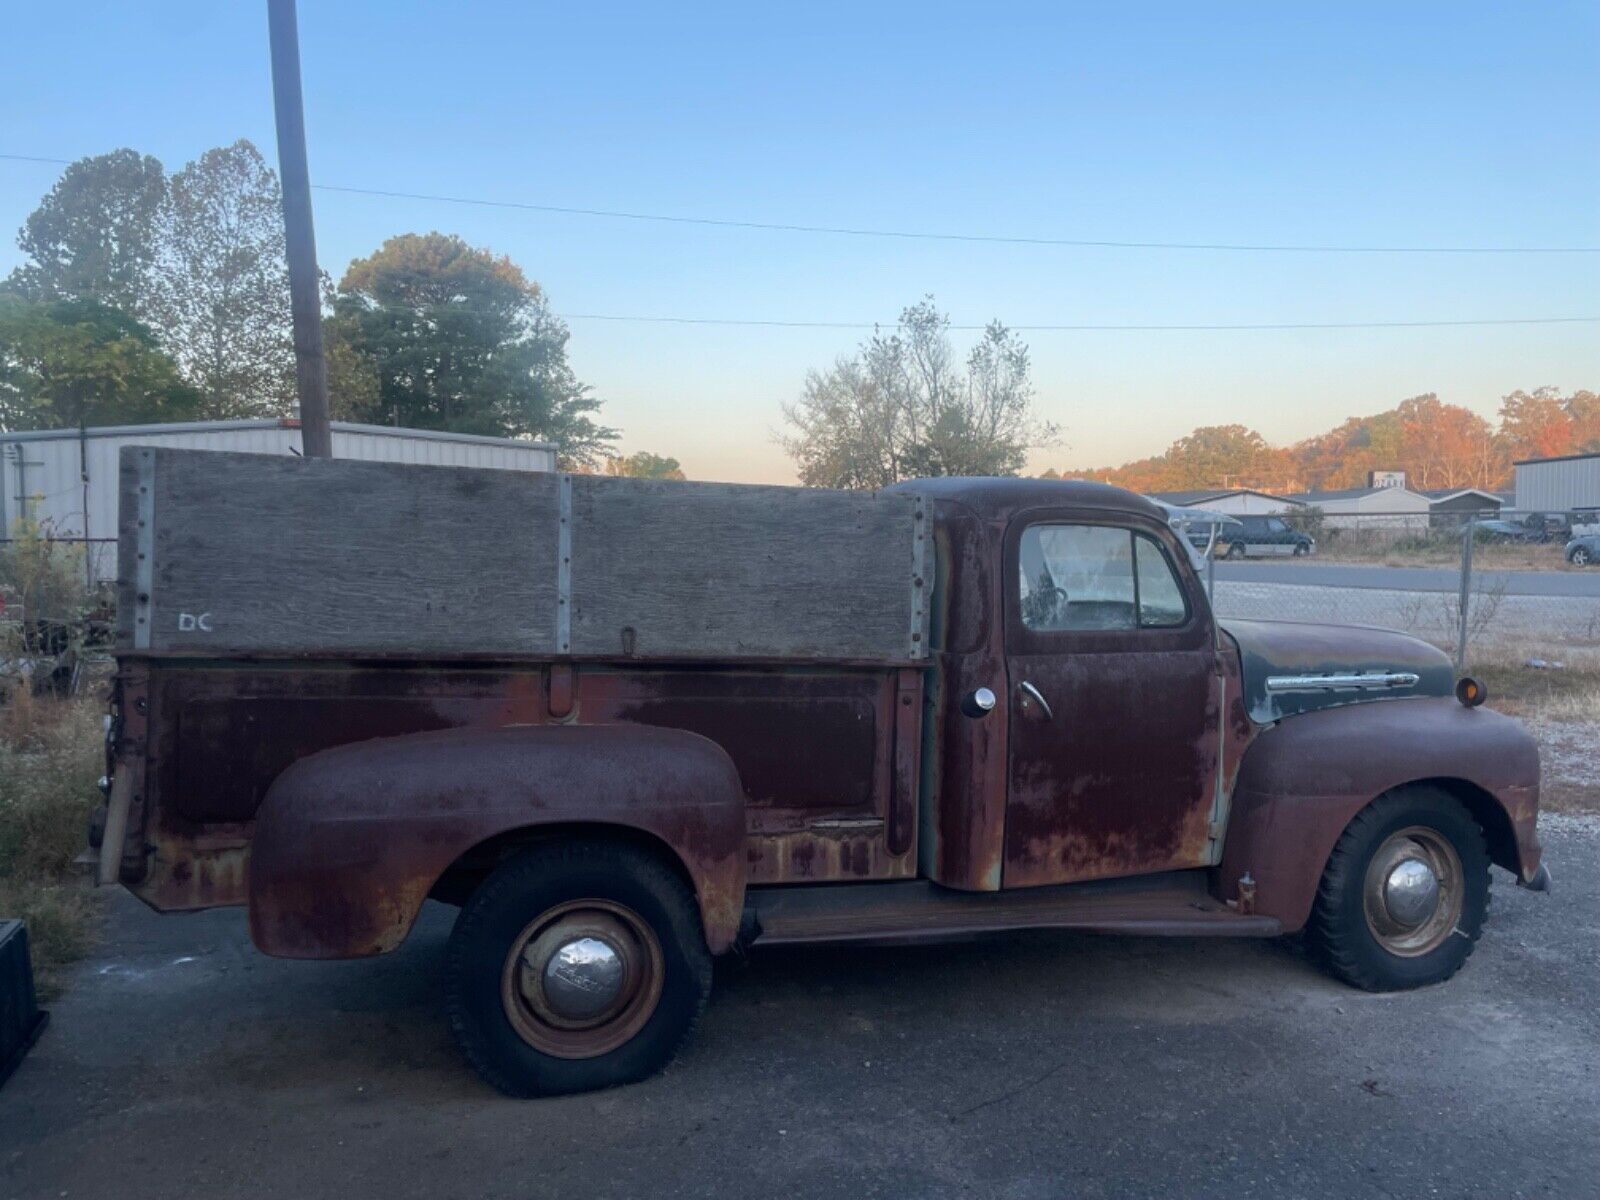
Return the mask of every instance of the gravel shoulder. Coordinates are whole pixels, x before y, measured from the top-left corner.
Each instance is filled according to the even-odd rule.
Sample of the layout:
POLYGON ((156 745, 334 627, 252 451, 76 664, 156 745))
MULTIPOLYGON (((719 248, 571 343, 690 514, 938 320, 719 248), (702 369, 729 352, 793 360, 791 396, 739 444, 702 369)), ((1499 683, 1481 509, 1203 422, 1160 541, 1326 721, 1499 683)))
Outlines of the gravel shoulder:
POLYGON ((1600 1009, 1600 818, 1553 814, 1541 824, 1556 891, 1536 897, 1496 873, 1492 918, 1476 954, 1455 981, 1411 994, 1369 997, 1320 975, 1293 943, 1141 940, 1042 933, 935 948, 771 950, 725 970, 696 1041, 667 1074, 635 1087, 550 1101, 509 1102, 481 1085, 456 1055, 441 1017, 439 964, 452 913, 435 905, 398 954, 354 963, 283 962, 256 955, 236 910, 159 918, 122 893, 110 894, 101 952, 78 967, 45 1038, 0 1095, 0 1196, 19 1197, 503 1196, 1088 1197, 1572 1196, 1592 1194, 1600 1163, 1600 1009))

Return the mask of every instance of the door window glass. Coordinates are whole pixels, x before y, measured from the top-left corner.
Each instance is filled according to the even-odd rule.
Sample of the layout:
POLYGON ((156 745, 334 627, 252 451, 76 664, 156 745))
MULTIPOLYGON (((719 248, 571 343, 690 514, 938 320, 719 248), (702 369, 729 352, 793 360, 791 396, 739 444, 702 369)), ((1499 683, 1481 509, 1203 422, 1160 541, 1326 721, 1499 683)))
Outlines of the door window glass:
POLYGON ((1035 525, 1023 530, 1019 548, 1019 585, 1022 621, 1027 628, 1041 632, 1129 630, 1139 627, 1170 627, 1184 624, 1190 611, 1183 587, 1166 554, 1152 538, 1126 529, 1083 525, 1035 525))
POLYGON ((1134 535, 1137 571, 1137 588, 1139 623, 1146 627, 1166 627, 1182 625, 1188 616, 1187 602, 1182 588, 1167 557, 1156 543, 1147 536, 1134 535))
POLYGON ((1019 552, 1021 612, 1024 624, 1031 630, 1046 631, 1133 629, 1137 622, 1132 540, 1128 530, 1101 526, 1033 525, 1023 531, 1019 552))

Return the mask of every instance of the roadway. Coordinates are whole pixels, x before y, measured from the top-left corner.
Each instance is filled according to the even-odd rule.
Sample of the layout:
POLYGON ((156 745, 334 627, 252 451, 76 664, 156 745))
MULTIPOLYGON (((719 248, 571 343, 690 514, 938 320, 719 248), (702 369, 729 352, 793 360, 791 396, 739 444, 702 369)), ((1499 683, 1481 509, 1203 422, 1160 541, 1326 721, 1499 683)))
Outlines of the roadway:
MULTIPOLYGON (((1428 592, 1451 592, 1459 588, 1459 570, 1454 567, 1392 567, 1376 564, 1321 563, 1291 560, 1238 562, 1218 561, 1215 574, 1218 581, 1428 592)), ((1592 598, 1600 598, 1600 567, 1587 570, 1552 571, 1492 570, 1473 572, 1483 588, 1499 590, 1503 580, 1505 595, 1592 598)))

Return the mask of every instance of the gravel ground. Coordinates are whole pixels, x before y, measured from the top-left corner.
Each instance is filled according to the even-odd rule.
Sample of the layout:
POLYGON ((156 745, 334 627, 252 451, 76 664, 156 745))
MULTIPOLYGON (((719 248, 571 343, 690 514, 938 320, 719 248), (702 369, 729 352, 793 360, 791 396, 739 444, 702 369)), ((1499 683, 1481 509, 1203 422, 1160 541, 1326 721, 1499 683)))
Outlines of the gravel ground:
POLYGON ((80 966, 42 1042, 0 1094, 0 1196, 24 1198, 653 1196, 930 1197, 1575 1197, 1600 1195, 1600 818, 1551 816, 1541 826, 1557 890, 1545 897, 1517 890, 1497 871, 1490 928, 1458 979, 1417 993, 1372 997, 1341 986, 1310 967, 1294 942, 1145 941, 1042 933, 936 948, 771 950, 726 970, 693 1045, 665 1075, 634 1087, 553 1101, 509 1102, 483 1087, 459 1060, 441 1018, 439 961, 452 913, 435 906, 397 955, 348 964, 270 961, 251 950, 239 911, 159 918, 122 893, 111 894, 101 954, 80 966))

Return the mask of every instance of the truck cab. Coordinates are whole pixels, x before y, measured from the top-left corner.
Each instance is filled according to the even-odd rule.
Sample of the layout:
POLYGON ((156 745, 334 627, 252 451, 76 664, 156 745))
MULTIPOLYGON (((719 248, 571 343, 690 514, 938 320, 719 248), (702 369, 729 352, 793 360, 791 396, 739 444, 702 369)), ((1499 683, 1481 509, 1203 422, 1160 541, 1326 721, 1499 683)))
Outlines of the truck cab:
MULTIPOLYGON (((361 957, 398 946, 428 897, 461 906, 446 965, 451 1022, 469 1061, 511 1095, 543 1095, 626 1082, 657 1070, 685 1039, 709 996, 713 955, 792 942, 935 940, 1005 929, 1052 927, 1157 935, 1272 937, 1302 930, 1333 973, 1363 989, 1408 988, 1445 979, 1466 961, 1485 919, 1491 864, 1535 889, 1549 886, 1537 843, 1538 759, 1532 740, 1514 721, 1481 707, 1481 685, 1456 679, 1443 652, 1398 632, 1215 619, 1190 557, 1158 506, 1120 489, 1089 483, 1011 479, 915 480, 850 504, 883 504, 909 593, 909 623, 883 651, 750 651, 752 632, 724 651, 649 653, 661 605, 694 606, 679 579, 653 588, 649 548, 603 600, 621 632, 614 650, 479 657, 459 650, 398 654, 197 648, 181 641, 122 648, 111 739, 113 767, 101 869, 162 911, 243 903, 259 949, 288 957, 361 957)), ((767 613, 799 605, 786 631, 851 598, 777 566, 743 574, 712 562, 720 583, 738 575, 767 613)), ((696 534, 747 546, 786 506, 813 502, 723 490, 723 516, 696 534)), ((125 568, 171 554, 129 522, 125 568)), ((870 520, 828 528, 806 523, 806 538, 847 544, 870 520)), ((228 533, 211 543, 186 525, 185 553, 224 557, 228 533)), ((671 506, 695 492, 654 492, 652 504, 671 506)), ((139 592, 148 619, 163 624, 161 604, 139 592)), ((875 587, 864 558, 855 587, 875 587)))

